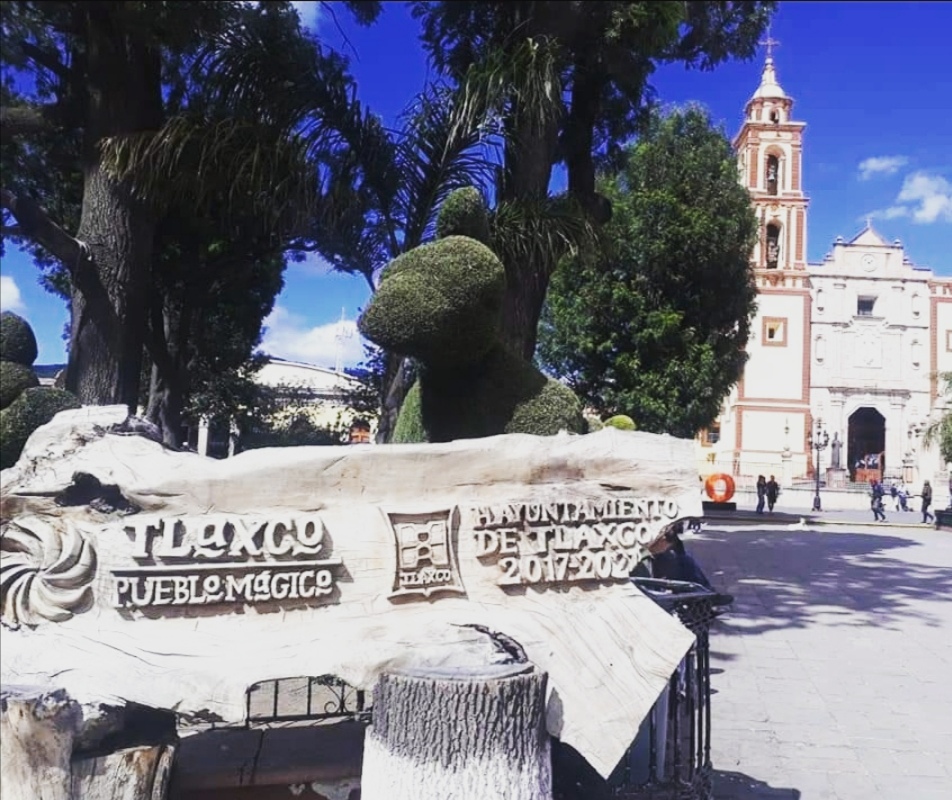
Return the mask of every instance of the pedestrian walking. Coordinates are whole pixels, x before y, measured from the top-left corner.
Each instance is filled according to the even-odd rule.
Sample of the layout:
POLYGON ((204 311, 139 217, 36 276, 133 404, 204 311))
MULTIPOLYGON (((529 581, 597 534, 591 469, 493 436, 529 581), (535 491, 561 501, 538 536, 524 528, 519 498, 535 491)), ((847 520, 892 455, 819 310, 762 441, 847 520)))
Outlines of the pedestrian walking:
POLYGON ((883 505, 883 499, 885 492, 882 484, 874 479, 870 482, 871 486, 870 492, 871 496, 871 509, 874 514, 874 521, 886 521, 883 505))
POLYGON ((893 502, 894 511, 899 512, 900 508, 899 492, 898 487, 896 481, 892 481, 890 488, 890 496, 893 502))
POLYGON ((934 520, 934 516, 929 510, 932 503, 932 489, 930 481, 926 480, 923 485, 921 496, 921 509, 923 517, 922 522, 924 523, 928 523, 934 520))
POLYGON ((771 475, 765 486, 765 490, 768 508, 768 512, 772 513, 780 492, 780 488, 773 475, 771 475))
POLYGON ((766 479, 764 475, 759 475, 756 483, 757 501, 756 514, 763 514, 766 497, 766 479))

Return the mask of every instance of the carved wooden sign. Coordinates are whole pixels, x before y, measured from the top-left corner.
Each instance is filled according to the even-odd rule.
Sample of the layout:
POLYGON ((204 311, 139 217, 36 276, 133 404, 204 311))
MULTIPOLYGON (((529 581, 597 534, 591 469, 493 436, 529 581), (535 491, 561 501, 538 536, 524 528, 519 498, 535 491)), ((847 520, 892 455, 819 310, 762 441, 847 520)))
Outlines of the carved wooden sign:
MULTIPOLYGON (((144 438, 107 432, 125 418, 116 407, 67 412, 33 435, 19 464, 2 473, 2 644, 0 678, 4 683, 61 685, 80 702, 130 701, 176 711, 183 726, 199 721, 242 722, 246 688, 258 681, 298 675, 334 674, 367 690, 381 671, 411 665, 446 667, 474 648, 474 625, 506 635, 549 675, 548 727, 606 775, 615 765, 694 637, 629 584, 628 574, 668 524, 701 511, 692 442, 612 429, 585 436, 538 437, 513 435, 439 445, 322 447, 253 451, 221 462, 169 451, 144 438), (65 503, 76 474, 90 475, 114 502, 65 503)), ((500 663, 510 656, 493 648, 488 658, 500 663)))

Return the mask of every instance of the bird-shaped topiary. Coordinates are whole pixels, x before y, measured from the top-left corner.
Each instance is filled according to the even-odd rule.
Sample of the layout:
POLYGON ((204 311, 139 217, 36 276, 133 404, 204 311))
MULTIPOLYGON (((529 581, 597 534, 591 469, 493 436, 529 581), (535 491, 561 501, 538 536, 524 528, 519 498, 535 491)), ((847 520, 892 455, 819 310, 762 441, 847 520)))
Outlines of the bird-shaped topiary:
POLYGON ((16 463, 30 434, 37 428, 47 423, 60 411, 81 407, 79 400, 70 392, 50 387, 41 387, 32 366, 38 354, 37 342, 31 327, 23 318, 12 312, 7 311, 0 314, 0 469, 5 469, 16 463))
POLYGON ((438 239, 404 253, 384 268, 378 289, 357 323, 360 331, 367 339, 392 352, 418 360, 419 376, 403 403, 394 431, 395 442, 439 442, 509 433, 552 435, 563 429, 581 433, 587 430, 579 400, 570 389, 546 376, 532 365, 507 349, 500 336, 500 323, 505 283, 504 265, 487 245, 489 233, 488 212, 478 191, 468 187, 452 193, 442 205, 437 223, 438 239))

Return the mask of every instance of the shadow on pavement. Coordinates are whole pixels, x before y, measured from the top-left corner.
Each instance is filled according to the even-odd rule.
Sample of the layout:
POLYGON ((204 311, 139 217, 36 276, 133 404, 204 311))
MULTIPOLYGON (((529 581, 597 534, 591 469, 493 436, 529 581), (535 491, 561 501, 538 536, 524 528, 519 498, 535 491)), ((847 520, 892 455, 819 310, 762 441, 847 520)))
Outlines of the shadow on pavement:
POLYGON ((913 616, 928 625, 940 625, 940 620, 914 603, 952 596, 952 567, 916 562, 917 551, 923 545, 914 539, 891 535, 802 531, 753 530, 709 531, 686 544, 718 590, 734 593, 736 600, 731 613, 715 622, 712 644, 716 650, 716 635, 749 635, 773 630, 806 627, 822 613, 826 623, 850 628, 871 625, 897 630, 913 616))
POLYGON ((772 787, 768 784, 742 773, 715 770, 713 774, 713 786, 714 800, 799 800, 801 793, 798 789, 772 787))

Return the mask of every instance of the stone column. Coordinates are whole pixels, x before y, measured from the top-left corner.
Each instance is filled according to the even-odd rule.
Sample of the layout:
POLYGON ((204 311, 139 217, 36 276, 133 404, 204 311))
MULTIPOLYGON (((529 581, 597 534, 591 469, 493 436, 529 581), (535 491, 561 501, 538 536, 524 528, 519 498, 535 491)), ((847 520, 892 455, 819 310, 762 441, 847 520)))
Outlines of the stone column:
POLYGON ((382 675, 375 688, 373 723, 366 733, 361 782, 361 798, 370 800, 551 800, 552 786, 550 741, 545 725, 546 674, 524 663, 448 670, 422 669, 382 675))
POLYGON ((781 486, 784 488, 790 488, 792 484, 793 469, 792 468, 792 453, 789 447, 786 447, 781 454, 781 486))

